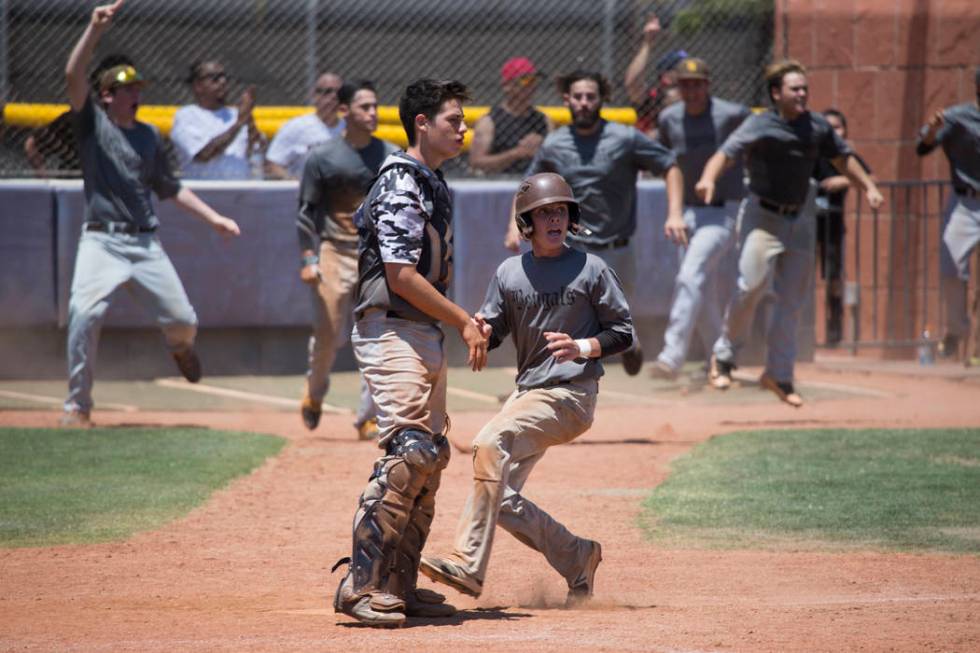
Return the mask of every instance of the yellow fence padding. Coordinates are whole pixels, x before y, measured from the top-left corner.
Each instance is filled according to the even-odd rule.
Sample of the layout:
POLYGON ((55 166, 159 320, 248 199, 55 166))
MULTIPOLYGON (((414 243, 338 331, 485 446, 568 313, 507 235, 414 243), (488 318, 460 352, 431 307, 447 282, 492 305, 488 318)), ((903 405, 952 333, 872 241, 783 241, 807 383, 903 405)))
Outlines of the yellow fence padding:
MULTIPOLYGON (((3 123, 12 126, 26 128, 43 127, 69 108, 67 104, 35 103, 9 103, 3 107, 3 123)), ((301 115, 311 113, 313 109, 308 106, 257 106, 254 111, 257 126, 267 137, 272 138, 284 122, 301 115)), ((375 133, 377 137, 403 147, 407 146, 407 140, 399 119, 397 106, 380 106, 379 111, 379 127, 375 133)), ((180 108, 175 105, 145 105, 140 107, 137 116, 138 120, 155 125, 165 135, 169 134, 174 114, 180 108)), ((609 107, 602 110, 602 115, 605 119, 626 124, 633 124, 637 118, 633 108, 609 107)), ((543 106, 538 108, 557 125, 569 124, 570 120, 569 110, 563 106, 543 106)), ((481 117, 489 112, 489 106, 465 106, 465 122, 471 127, 481 117)), ((468 148, 472 138, 472 131, 466 134, 465 146, 468 148)))

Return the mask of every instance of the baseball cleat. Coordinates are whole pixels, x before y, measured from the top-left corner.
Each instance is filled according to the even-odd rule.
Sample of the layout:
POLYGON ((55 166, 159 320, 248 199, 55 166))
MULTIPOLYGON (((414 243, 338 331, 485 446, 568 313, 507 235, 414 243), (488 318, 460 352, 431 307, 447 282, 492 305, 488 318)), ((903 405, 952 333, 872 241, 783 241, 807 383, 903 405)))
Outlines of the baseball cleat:
POLYGON ((59 426, 65 428, 91 428, 93 424, 90 418, 89 412, 76 409, 64 412, 59 422, 59 426))
POLYGON ((801 396, 795 391, 792 383, 786 382, 779 382, 767 373, 763 373, 759 380, 761 388, 771 391, 784 402, 796 408, 802 407, 804 402, 801 396))
POLYGON ((621 358, 624 369, 629 376, 634 376, 638 374, 642 368, 644 358, 641 346, 637 345, 632 348, 622 353, 621 358))
POLYGON ((460 569, 456 564, 448 560, 434 557, 422 557, 419 567, 419 571, 432 580, 445 584, 462 593, 475 598, 479 597, 482 592, 482 583, 471 577, 460 569))
POLYGON ((202 377, 202 371, 200 362, 193 348, 189 347, 183 350, 173 352, 172 356, 179 370, 185 379, 191 383, 198 383, 202 377))
POLYGON ((584 569, 574 581, 569 583, 569 589, 566 600, 566 607, 574 607, 588 600, 594 594, 594 581, 597 568, 602 559, 601 550, 601 546, 598 542, 592 541, 591 543, 592 547, 584 569))
POLYGON ((309 396, 304 396, 301 405, 301 414, 302 420, 307 429, 312 431, 318 427, 322 412, 321 404, 312 400, 309 396))
MULTIPOLYGON (((334 600, 334 612, 346 614, 369 626, 382 627, 399 627, 404 624, 406 617, 404 612, 406 605, 404 601, 394 595, 378 590, 372 591, 359 597, 351 596, 351 576, 349 571, 342 579, 335 593, 334 600)), ((349 557, 338 562, 332 569, 336 570, 345 561, 349 563, 349 557)))
POLYGON ((678 375, 677 371, 661 360, 657 359, 652 364, 649 370, 649 374, 651 378, 671 381, 676 380, 678 375))
POLYGON ((732 372, 736 366, 732 363, 720 360, 713 354, 710 361, 709 376, 709 380, 712 386, 719 390, 726 390, 732 385, 732 372))
POLYGON ((378 426, 377 419, 372 417, 361 424, 357 426, 358 436, 358 440, 365 441, 376 440, 380 433, 378 426))
POLYGON ((405 613, 407 617, 428 618, 447 618, 455 615, 457 611, 453 605, 444 602, 446 597, 436 592, 417 588, 406 593, 405 600, 405 613))

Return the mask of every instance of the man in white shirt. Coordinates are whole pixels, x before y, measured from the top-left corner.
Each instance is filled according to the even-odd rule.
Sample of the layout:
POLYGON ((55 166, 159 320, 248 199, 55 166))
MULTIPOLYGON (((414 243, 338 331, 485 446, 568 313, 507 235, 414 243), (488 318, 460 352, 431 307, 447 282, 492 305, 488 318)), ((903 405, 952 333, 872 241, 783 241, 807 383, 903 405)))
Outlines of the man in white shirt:
POLYGON ((331 72, 325 72, 318 78, 312 90, 312 99, 315 111, 289 120, 278 131, 272 141, 266 154, 265 173, 267 178, 278 179, 295 179, 300 177, 308 154, 312 148, 342 134, 345 126, 344 120, 338 117, 338 91, 344 82, 340 76, 331 72))
POLYGON ((225 105, 228 88, 228 77, 222 65, 214 60, 192 64, 189 80, 195 97, 195 104, 184 106, 175 113, 170 137, 175 147, 182 176, 186 179, 247 179, 251 177, 249 154, 255 152, 261 153, 266 148, 266 138, 256 127, 252 111, 255 103, 255 86, 249 86, 244 90, 237 106, 225 105))

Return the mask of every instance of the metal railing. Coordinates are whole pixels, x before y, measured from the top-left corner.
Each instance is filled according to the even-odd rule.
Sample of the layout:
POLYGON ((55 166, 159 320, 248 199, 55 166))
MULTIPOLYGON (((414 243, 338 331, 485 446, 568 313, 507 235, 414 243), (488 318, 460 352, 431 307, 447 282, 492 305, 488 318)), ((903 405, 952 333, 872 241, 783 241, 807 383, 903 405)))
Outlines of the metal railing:
POLYGON ((845 213, 845 278, 844 301, 846 317, 845 334, 839 346, 855 353, 864 348, 893 349, 910 349, 921 346, 935 348, 946 329, 945 300, 939 262, 947 207, 953 191, 947 180, 878 182, 885 199, 885 205, 879 210, 869 210, 862 192, 850 192, 845 213))

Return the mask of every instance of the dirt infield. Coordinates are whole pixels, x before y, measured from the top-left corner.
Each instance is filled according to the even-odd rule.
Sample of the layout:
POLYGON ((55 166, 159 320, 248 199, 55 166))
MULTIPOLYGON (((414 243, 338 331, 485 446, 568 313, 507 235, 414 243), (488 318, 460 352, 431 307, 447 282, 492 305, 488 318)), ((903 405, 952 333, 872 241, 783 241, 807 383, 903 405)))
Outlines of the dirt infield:
MULTIPOLYGON (((659 406, 601 403, 596 425, 575 443, 549 451, 532 475, 525 492, 576 532, 603 542, 595 601, 587 609, 563 610, 564 583, 538 555, 500 532, 483 596, 477 601, 446 591, 461 612, 448 621, 418 620, 397 631, 371 630, 333 613, 329 602, 337 581, 329 567, 350 549, 350 520, 377 450, 354 440, 347 415, 327 415, 317 432, 306 433, 295 414, 280 412, 108 412, 96 414, 100 424, 190 424, 282 434, 291 441, 282 454, 215 496, 185 519, 115 544, 0 550, 0 650, 85 651, 564 651, 980 651, 980 562, 976 556, 914 555, 864 551, 843 553, 675 550, 647 544, 635 523, 643 497, 666 476, 672 459, 710 436, 744 428, 980 426, 980 375, 963 373, 962 368, 828 363, 799 366, 800 379, 827 388, 847 389, 794 410, 772 401, 756 401, 757 389, 733 389, 723 402, 683 396, 659 406)), ((448 549, 469 482, 469 457, 457 452, 446 472, 428 550, 448 549)), ((454 413, 453 440, 463 446, 491 414, 489 409, 454 413)), ((0 425, 53 426, 58 414, 48 411, 0 411, 0 425)))

